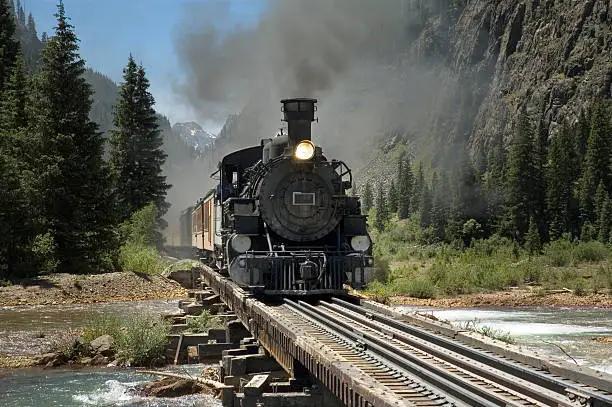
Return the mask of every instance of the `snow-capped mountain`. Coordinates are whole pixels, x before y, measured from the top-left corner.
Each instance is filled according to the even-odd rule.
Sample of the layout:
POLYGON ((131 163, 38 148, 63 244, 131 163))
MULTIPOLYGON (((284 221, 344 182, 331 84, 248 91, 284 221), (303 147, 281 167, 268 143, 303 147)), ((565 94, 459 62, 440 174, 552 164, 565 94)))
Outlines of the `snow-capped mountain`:
POLYGON ((186 122, 184 123, 177 123, 172 126, 172 130, 174 134, 179 136, 182 141, 199 153, 203 153, 206 149, 209 146, 214 142, 215 136, 207 132, 196 122, 186 122))

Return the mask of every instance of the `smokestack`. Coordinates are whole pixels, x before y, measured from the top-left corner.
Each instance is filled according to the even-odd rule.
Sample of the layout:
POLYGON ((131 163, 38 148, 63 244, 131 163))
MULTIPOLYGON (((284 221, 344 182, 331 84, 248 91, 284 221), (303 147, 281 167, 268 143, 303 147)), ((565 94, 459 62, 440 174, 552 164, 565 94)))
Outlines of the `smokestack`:
POLYGON ((316 109, 315 104, 318 100, 310 98, 294 98, 281 100, 284 116, 283 121, 288 122, 288 132, 289 146, 292 147, 296 146, 301 140, 311 140, 311 123, 315 120, 314 113, 316 109))

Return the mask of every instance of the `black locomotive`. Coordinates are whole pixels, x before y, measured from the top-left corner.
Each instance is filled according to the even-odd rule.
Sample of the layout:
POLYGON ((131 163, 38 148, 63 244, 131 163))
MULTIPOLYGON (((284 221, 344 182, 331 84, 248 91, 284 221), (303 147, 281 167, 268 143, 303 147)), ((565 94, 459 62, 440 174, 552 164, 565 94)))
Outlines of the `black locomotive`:
POLYGON ((320 148, 311 142, 311 124, 314 120, 316 99, 299 98, 282 100, 284 119, 288 124, 288 133, 262 140, 261 145, 236 151, 224 157, 219 165, 217 187, 198 202, 192 211, 192 245, 199 250, 200 256, 209 260, 234 281, 254 292, 273 295, 344 294, 343 284, 347 283, 356 288, 363 286, 371 272, 373 261, 371 254, 371 241, 366 228, 366 217, 361 214, 359 198, 346 195, 352 184, 351 170, 341 161, 326 159, 320 148))

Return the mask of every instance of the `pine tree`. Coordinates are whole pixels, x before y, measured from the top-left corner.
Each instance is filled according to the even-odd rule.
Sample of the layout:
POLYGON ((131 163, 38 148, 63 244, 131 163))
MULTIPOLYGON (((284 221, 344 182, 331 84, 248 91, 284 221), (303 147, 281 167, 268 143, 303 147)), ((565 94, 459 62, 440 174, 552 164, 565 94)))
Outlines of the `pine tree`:
POLYGON ((17 59, 17 55, 19 51, 19 43, 15 36, 15 30, 16 30, 13 12, 9 3, 5 0, 0 0, 0 94, 1 94, 10 75, 12 69, 17 59))
POLYGON ((578 170, 575 166, 576 162, 576 155, 573 145, 573 140, 568 125, 564 124, 560 132, 552 139, 548 156, 547 181, 547 205, 550 222, 549 232, 552 239, 558 239, 565 233, 571 232, 576 234, 578 226, 575 210, 577 204, 573 195, 574 188, 577 178, 578 170))
POLYGON ((23 25, 21 26, 25 25, 25 12, 23 7, 21 3, 21 0, 17 0, 16 10, 17 16, 17 20, 23 25))
POLYGON ((525 248, 532 254, 539 253, 542 247, 540 235, 538 229, 537 224, 533 216, 531 216, 529 222, 529 226, 528 231, 525 236, 525 248))
POLYGON ((399 198, 397 189, 393 180, 392 178, 388 194, 388 201, 389 211, 392 215, 393 214, 397 213, 399 205, 399 198))
POLYGON ((41 207, 41 233, 49 232, 49 239, 53 241, 59 271, 81 273, 100 270, 101 260, 113 247, 112 216, 109 204, 109 176, 102 157, 104 141, 95 124, 88 118, 92 103, 92 90, 82 76, 85 71, 84 62, 78 55, 78 40, 65 14, 64 6, 61 0, 57 7, 55 34, 49 41, 42 55, 42 64, 40 72, 36 77, 32 111, 32 123, 29 130, 33 135, 36 148, 35 161, 29 164, 37 175, 34 187, 37 194, 36 201, 41 207))
POLYGON ((124 72, 124 82, 121 87, 119 104, 116 109, 114 123, 117 129, 112 131, 111 147, 111 165, 116 193, 118 208, 122 220, 127 219, 133 213, 143 208, 152 201, 157 206, 159 225, 163 226, 161 219, 168 209, 165 199, 168 186, 162 173, 162 169, 166 156, 162 149, 163 141, 153 106, 154 102, 153 96, 149 93, 149 82, 146 77, 144 68, 137 66, 131 54, 124 72))
POLYGON ((386 199, 382 185, 379 184, 377 193, 376 208, 376 219, 375 226, 379 231, 383 231, 386 225, 389 220, 389 214, 386 199))
POLYGON ((410 203, 412 190, 414 182, 410 160, 403 161, 405 160, 401 156, 398 165, 398 170, 399 188, 398 193, 399 197, 398 208, 398 215, 400 219, 407 219, 410 213, 410 203))
POLYGON ((422 197, 422 192, 425 185, 424 172, 422 164, 420 162, 414 179, 414 181, 410 201, 410 208, 411 212, 417 212, 421 209, 420 205, 422 197))
POLYGON ((421 228, 426 228, 432 225, 432 221, 431 215, 432 205, 432 198, 431 191, 427 183, 424 183, 421 193, 420 208, 420 217, 419 219, 421 228))
POLYGON ((606 244, 612 236, 612 199, 607 195, 606 198, 602 205, 599 216, 598 223, 598 240, 606 244))
POLYGON ((608 191, 612 189, 612 172, 610 168, 611 164, 612 142, 612 128, 606 107, 604 106, 603 102, 599 101, 594 105, 592 115, 591 128, 586 150, 581 181, 580 192, 580 209, 582 220, 587 221, 596 222, 596 215, 594 198, 598 184, 602 181, 604 186, 608 191))
POLYGON ((366 182, 364 189, 363 195, 361 200, 363 213, 367 214, 369 211, 373 206, 373 199, 374 201, 372 188, 369 182, 366 182))
POLYGON ((582 170, 582 166, 586 152, 588 140, 590 132, 591 126, 591 109, 581 109, 578 121, 576 125, 576 133, 574 137, 574 149, 577 156, 578 168, 581 173, 582 170))
POLYGON ((487 213, 490 220, 496 229, 501 230, 502 226, 503 215, 506 209, 505 206, 504 191, 506 180, 507 168, 506 152, 504 146, 501 131, 493 140, 488 153, 487 162, 487 168, 484 185, 485 195, 487 206, 487 213))
POLYGON ((27 30, 30 35, 34 37, 37 37, 37 34, 35 22, 33 17, 31 13, 28 14, 27 25, 27 30))
POLYGON ((444 172, 440 179, 436 173, 434 173, 432 180, 432 192, 433 198, 431 210, 431 224, 434 230, 434 234, 438 240, 444 240, 445 236, 445 229, 448 207, 448 181, 444 172))
POLYGON ((534 133, 524 108, 519 117, 513 145, 510 152, 508 167, 507 194, 508 192, 509 215, 512 225, 514 237, 521 239, 528 230, 530 217, 541 219, 543 215, 540 211, 540 205, 541 185, 538 180, 541 179, 540 168, 537 164, 538 158, 534 140, 534 133))
POLYGON ((26 109, 27 97, 27 80, 25 72, 25 63, 23 58, 23 54, 19 52, 17 58, 12 74, 8 80, 0 103, 0 128, 8 132, 25 128, 27 124, 27 113, 26 109))
POLYGON ((599 220, 601 212, 605 205, 605 203, 608 197, 608 194, 602 180, 600 181, 595 193, 594 201, 595 207, 595 219, 599 220))

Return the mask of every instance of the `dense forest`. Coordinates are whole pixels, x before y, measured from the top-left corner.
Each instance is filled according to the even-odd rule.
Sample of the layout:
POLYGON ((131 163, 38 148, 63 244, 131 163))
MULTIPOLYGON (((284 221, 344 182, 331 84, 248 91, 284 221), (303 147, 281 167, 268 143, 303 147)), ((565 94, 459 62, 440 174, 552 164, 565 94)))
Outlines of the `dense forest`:
POLYGON ((0 0, 0 190, 4 191, 0 198, 0 280, 12 279, 50 271, 77 273, 105 271, 124 268, 131 258, 162 242, 159 234, 141 233, 145 225, 164 226, 161 217, 167 209, 165 197, 168 188, 161 170, 166 157, 161 147, 163 142, 144 68, 135 64, 131 55, 125 70, 117 107, 114 112, 114 129, 111 136, 110 162, 104 159, 106 141, 98 125, 91 118, 93 88, 85 79, 87 71, 78 53, 78 39, 60 1, 57 8, 57 23, 53 36, 43 34, 40 51, 28 45, 37 37, 32 16, 24 26, 24 12, 21 4, 0 0))
POLYGON ((427 177, 421 163, 414 169, 407 153, 401 157, 398 164, 397 176, 387 189, 378 184, 376 192, 370 183, 366 183, 361 191, 364 211, 369 212, 375 217, 374 226, 381 231, 392 229, 391 220, 393 215, 400 219, 414 218, 420 227, 418 236, 414 239, 424 243, 445 242, 450 243, 459 241, 468 246, 472 239, 483 238, 496 234, 510 238, 525 246, 531 251, 539 251, 543 242, 563 238, 567 239, 596 240, 606 243, 610 242, 612 222, 612 140, 611 103, 599 99, 583 111, 578 122, 573 126, 566 123, 558 134, 550 140, 537 123, 532 123, 525 112, 521 113, 510 148, 506 149, 500 137, 491 146, 484 171, 477 171, 465 150, 458 169, 452 172, 429 170, 427 177))

